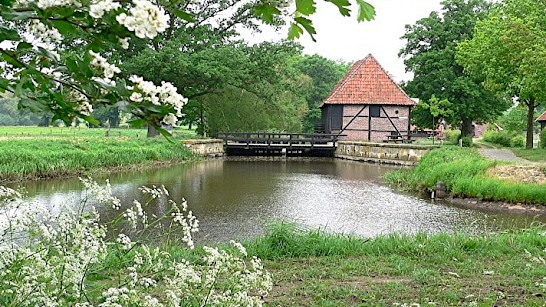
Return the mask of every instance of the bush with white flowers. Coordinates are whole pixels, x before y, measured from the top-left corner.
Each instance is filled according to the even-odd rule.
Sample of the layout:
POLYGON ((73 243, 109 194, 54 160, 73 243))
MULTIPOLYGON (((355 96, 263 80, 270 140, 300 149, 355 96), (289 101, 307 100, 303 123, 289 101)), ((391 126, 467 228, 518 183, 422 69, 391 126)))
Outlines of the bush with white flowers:
POLYGON ((16 191, 0 185, 0 305, 5 306, 199 306, 260 306, 272 286, 271 277, 257 258, 250 258, 241 244, 232 241, 233 249, 228 251, 205 246, 200 261, 190 261, 176 257, 163 248, 149 245, 142 239, 155 226, 162 225, 162 219, 169 219, 169 224, 178 226, 181 236, 179 248, 194 249, 192 234, 198 230, 198 222, 183 200, 181 207, 169 199, 170 210, 168 216, 160 218, 147 215, 146 208, 152 201, 161 198, 168 198, 168 191, 163 187, 141 187, 141 191, 150 200, 143 204, 137 201, 122 212, 120 200, 113 196, 108 182, 102 186, 89 179, 82 179, 86 194, 79 206, 65 205, 55 208, 49 208, 29 203, 16 191), (120 211, 120 219, 110 224, 101 223, 99 214, 91 204, 100 205, 120 211))

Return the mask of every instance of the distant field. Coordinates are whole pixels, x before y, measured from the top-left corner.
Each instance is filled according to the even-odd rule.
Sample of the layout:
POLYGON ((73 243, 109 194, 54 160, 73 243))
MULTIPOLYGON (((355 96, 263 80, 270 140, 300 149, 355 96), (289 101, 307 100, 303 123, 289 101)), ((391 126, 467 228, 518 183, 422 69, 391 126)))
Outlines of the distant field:
POLYGON ((196 138, 195 133, 187 130, 176 130, 170 140, 160 136, 153 138, 146 138, 146 130, 139 129, 69 128, 21 127, 0 127, 0 181, 18 181, 32 179, 73 176, 113 170, 148 166, 166 163, 176 163, 197 158, 181 143, 182 139, 196 138))
MULTIPOLYGON (((34 137, 39 136, 46 137, 50 136, 61 137, 72 137, 76 136, 81 137, 106 137, 107 131, 109 136, 119 136, 145 138, 147 131, 146 129, 109 128, 97 128, 75 127, 55 127, 15 126, 0 126, 0 137, 34 137)), ((195 131, 186 129, 188 127, 182 127, 174 130, 172 135, 176 136, 189 138, 196 137, 195 131)))

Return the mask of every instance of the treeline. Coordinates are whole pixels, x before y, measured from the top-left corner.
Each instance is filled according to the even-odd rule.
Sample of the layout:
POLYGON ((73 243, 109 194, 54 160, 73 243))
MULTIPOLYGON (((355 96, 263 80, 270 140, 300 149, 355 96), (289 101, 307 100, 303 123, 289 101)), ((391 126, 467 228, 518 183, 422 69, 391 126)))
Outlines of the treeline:
POLYGON ((497 122, 505 123, 505 128, 518 130, 525 126, 527 133, 525 144, 528 149, 532 147, 536 113, 541 110, 546 102, 546 60, 546 16, 544 12, 546 0, 508 0, 492 2, 484 0, 445 0, 441 12, 435 12, 411 25, 406 25, 406 32, 403 37, 408 43, 399 53, 405 59, 406 69, 414 74, 413 80, 405 83, 404 88, 409 95, 421 99, 416 109, 412 112, 414 124, 424 128, 433 128, 442 120, 455 127, 461 128, 462 136, 472 136, 472 123, 497 122))

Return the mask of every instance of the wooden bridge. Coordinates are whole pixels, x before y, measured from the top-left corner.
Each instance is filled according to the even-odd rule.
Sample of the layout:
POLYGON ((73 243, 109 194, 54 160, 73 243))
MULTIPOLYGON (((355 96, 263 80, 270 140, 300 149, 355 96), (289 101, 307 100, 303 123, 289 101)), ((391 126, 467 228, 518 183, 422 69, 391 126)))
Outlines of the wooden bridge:
POLYGON ((285 133, 249 132, 236 132, 234 133, 218 133, 217 138, 224 140, 224 144, 225 150, 228 155, 245 155, 268 156, 333 156, 336 146, 337 138, 343 135, 335 134, 313 134, 285 133))

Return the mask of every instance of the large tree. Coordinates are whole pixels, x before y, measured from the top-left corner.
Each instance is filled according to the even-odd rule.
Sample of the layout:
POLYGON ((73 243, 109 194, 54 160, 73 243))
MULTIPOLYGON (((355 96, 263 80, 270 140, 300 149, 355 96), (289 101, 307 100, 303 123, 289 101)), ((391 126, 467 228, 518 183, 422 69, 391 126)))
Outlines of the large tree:
MULTIPOLYGON (((137 76, 132 76, 128 79, 112 61, 112 45, 126 49, 137 44, 144 47, 151 45, 157 50, 163 46, 158 34, 172 35, 177 34, 175 30, 195 26, 216 24, 225 32, 232 31, 240 23, 239 18, 254 16, 267 23, 274 24, 284 17, 290 22, 289 37, 295 38, 305 32, 312 35, 316 32, 308 16, 315 14, 315 0, 297 0, 295 8, 288 6, 286 1, 245 0, 207 1, 190 0, 126 1, 102 0, 54 0, 48 1, 26 0, 4 0, 0 6, 0 93, 11 92, 20 99, 19 107, 54 113, 53 119, 61 119, 70 124, 79 116, 93 123, 99 123, 91 117, 93 107, 99 104, 120 106, 149 124, 157 127, 161 124, 173 124, 182 113, 186 100, 171 83, 155 85, 137 76), (192 16, 192 11, 200 11, 199 7, 215 7, 210 17, 206 17, 204 23, 192 16), (226 19, 220 18, 226 13, 234 13, 226 19), (66 52, 78 46, 78 52, 66 52), (142 44, 139 39, 148 40, 142 44)), ((355 0, 358 6, 358 21, 372 19, 375 13, 373 7, 363 0, 355 0)), ((343 16, 350 15, 350 1, 324 0, 335 5, 343 16)), ((182 47, 178 52, 187 52, 182 47)))
POLYGON ((462 66, 457 63, 455 57, 457 44, 472 37, 474 27, 477 20, 486 16, 490 5, 484 0, 444 0, 441 13, 432 12, 429 16, 418 21, 413 25, 406 25, 406 32, 402 38, 408 41, 405 47, 399 54, 405 58, 406 71, 414 73, 413 79, 405 84, 405 90, 411 96, 427 101, 433 96, 441 100, 446 98, 451 104, 452 116, 445 118, 448 123, 461 127, 462 136, 472 136, 472 122, 483 122, 494 118, 508 108, 509 102, 498 98, 482 86, 481 80, 464 73, 462 66))
POLYGON ((306 55, 297 57, 294 66, 300 71, 311 79, 312 83, 306 96, 309 112, 305 117, 304 130, 308 132, 313 132, 314 127, 321 119, 321 112, 319 106, 327 97, 334 87, 342 78, 349 69, 349 64, 328 59, 316 54, 314 55, 306 55))
POLYGON ((458 49, 457 59, 469 73, 485 79, 485 86, 497 92, 507 94, 514 97, 527 106, 527 125, 526 148, 533 148, 533 126, 535 118, 535 108, 546 101, 546 52, 546 15, 544 11, 546 0, 506 0, 497 5, 487 19, 478 22, 473 38, 468 41, 461 43, 458 49))

